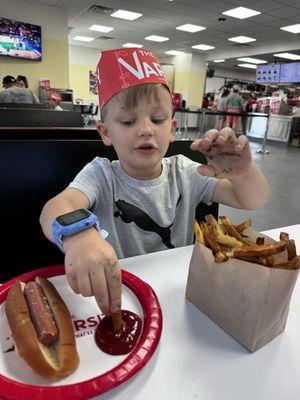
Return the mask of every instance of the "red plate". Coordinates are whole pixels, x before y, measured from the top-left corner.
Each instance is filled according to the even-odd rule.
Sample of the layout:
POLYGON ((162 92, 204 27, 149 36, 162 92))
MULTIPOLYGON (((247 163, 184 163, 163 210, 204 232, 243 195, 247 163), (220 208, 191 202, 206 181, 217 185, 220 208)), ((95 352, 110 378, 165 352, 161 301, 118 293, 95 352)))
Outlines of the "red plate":
MULTIPOLYGON (((108 371, 94 378, 78 383, 66 385, 54 386, 38 386, 21 383, 6 377, 0 374, 0 398, 12 400, 37 400, 41 399, 46 400, 81 400, 90 398, 104 393, 118 386, 129 379, 139 371, 150 360, 156 349, 160 339, 162 328, 162 312, 156 295, 152 288, 146 283, 134 275, 126 271, 122 271, 122 283, 130 289, 135 294, 139 301, 143 311, 144 317, 143 329, 139 340, 135 348, 120 364, 108 371)), ((9 289, 16 280, 20 280, 26 282, 33 280, 37 275, 48 278, 60 275, 64 275, 64 265, 53 266, 32 271, 19 276, 7 282, 0 287, 0 305, 5 301, 9 289)))

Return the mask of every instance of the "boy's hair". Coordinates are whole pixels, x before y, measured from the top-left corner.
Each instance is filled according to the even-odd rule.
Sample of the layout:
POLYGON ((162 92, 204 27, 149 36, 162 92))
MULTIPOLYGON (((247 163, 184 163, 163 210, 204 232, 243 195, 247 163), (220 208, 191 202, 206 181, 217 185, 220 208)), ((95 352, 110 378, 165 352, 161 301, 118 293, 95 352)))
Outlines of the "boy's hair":
MULTIPOLYGON (((126 109, 131 109, 137 106, 138 102, 141 98, 145 98, 149 100, 153 98, 155 102, 159 103, 160 99, 159 94, 159 88, 163 87, 167 90, 163 84, 157 83, 148 83, 144 84, 138 85, 125 89, 112 97, 117 97, 119 101, 123 103, 126 109)), ((105 121, 107 115, 110 99, 103 107, 101 111, 101 120, 105 121)), ((170 96, 170 102, 172 107, 172 101, 170 96)))

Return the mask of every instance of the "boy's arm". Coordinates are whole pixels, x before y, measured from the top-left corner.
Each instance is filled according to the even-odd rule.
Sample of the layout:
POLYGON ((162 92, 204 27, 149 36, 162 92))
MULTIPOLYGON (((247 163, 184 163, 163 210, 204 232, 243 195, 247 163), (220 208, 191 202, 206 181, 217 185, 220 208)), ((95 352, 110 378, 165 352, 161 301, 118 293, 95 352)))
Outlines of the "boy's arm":
POLYGON ((57 195, 48 201, 44 206, 42 212, 40 216, 40 222, 43 231, 45 235, 50 241, 54 242, 52 231, 52 224, 56 217, 81 208, 87 209, 89 206, 89 201, 86 195, 79 190, 70 188, 65 190, 57 195))
POLYGON ((198 170, 201 175, 215 177, 220 179, 216 186, 211 200, 234 207, 251 210, 259 208, 263 206, 267 200, 269 195, 269 188, 266 180, 262 173, 253 165, 248 140, 246 136, 242 135, 237 139, 232 129, 228 128, 224 128, 220 132, 216 130, 211 130, 205 133, 202 139, 192 143, 191 149, 200 151, 207 157, 207 165, 199 165, 198 170))
POLYGON ((269 188, 266 180, 262 173, 253 165, 247 174, 241 177, 226 179, 221 179, 217 184, 212 197, 212 201, 233 207, 248 210, 253 210, 262 207, 265 203, 269 196, 269 188))
MULTIPOLYGON (((121 307, 121 278, 119 262, 115 252, 111 245, 106 240, 105 241, 94 227, 88 229, 71 236, 63 238, 63 247, 65 254, 65 270, 68 282, 75 293, 80 293, 84 296, 95 296, 96 301, 103 313, 108 314, 119 311, 121 307)), ((50 241, 54 242, 52 231, 52 223, 56 217, 81 208, 89 208, 89 201, 85 194, 78 190, 70 188, 65 190, 47 202, 44 207, 40 217, 40 221, 44 234, 50 241)))

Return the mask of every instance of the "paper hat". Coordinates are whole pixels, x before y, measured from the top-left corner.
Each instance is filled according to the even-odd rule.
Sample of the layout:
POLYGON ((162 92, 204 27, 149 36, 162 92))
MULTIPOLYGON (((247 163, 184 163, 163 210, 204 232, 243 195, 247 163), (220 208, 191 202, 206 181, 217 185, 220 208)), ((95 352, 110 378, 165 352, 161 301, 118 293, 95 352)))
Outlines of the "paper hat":
POLYGON ((52 100, 56 102, 56 104, 60 104, 62 100, 62 99, 58 94, 54 92, 50 92, 50 94, 48 96, 48 100, 52 100))
POLYGON ((100 111, 110 98, 119 92, 130 87, 148 83, 160 83, 166 86, 171 94, 166 78, 165 78, 161 67, 157 59, 152 53, 153 52, 140 48, 121 48, 119 49, 104 51, 101 54, 97 68, 99 105, 100 111))

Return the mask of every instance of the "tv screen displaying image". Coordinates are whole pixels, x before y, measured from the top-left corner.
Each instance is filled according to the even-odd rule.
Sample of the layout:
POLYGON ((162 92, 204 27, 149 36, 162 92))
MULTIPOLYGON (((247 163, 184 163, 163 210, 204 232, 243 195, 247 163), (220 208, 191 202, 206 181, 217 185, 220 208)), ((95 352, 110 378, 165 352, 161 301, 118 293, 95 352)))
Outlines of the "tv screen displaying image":
POLYGON ((280 69, 280 64, 268 64, 266 65, 258 65, 256 71, 256 83, 262 84, 266 84, 279 83, 280 69))
POLYGON ((17 21, 0 17, 0 55, 38 61, 42 61, 41 32, 41 27, 33 24, 17 21))

